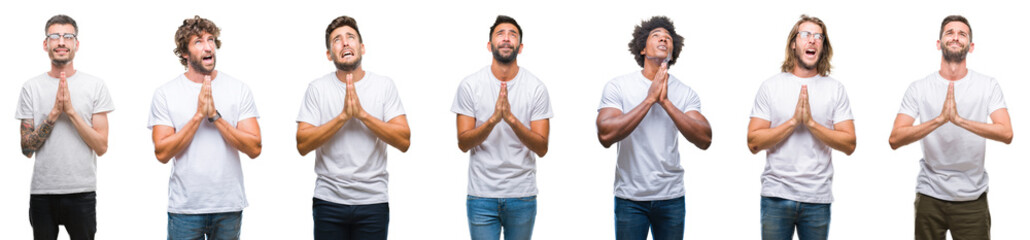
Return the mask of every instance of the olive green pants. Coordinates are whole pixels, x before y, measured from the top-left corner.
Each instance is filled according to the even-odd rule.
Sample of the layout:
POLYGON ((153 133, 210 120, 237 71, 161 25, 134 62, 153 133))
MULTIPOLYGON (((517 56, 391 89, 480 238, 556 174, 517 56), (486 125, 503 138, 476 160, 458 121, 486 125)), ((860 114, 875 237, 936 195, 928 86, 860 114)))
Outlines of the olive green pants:
POLYGON ((925 195, 917 193, 915 204, 915 240, 944 240, 946 232, 950 230, 953 240, 959 240, 990 239, 990 229, 991 221, 986 192, 977 199, 972 201, 947 201, 938 199, 925 195))

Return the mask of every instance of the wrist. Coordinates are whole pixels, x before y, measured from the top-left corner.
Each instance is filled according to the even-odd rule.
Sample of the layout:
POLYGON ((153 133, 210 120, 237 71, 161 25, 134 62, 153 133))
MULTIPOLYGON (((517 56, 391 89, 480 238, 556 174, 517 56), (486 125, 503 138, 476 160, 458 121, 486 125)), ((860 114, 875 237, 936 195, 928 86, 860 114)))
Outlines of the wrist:
POLYGON ((207 118, 208 122, 213 123, 222 117, 218 111, 216 110, 215 109, 214 114, 207 118))

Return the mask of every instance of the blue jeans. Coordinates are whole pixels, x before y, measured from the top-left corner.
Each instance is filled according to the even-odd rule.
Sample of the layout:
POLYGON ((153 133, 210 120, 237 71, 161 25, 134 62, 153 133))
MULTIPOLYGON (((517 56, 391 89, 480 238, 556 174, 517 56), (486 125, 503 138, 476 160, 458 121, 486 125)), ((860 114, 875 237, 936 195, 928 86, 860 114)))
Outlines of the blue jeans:
POLYGON ((29 218, 33 231, 34 239, 57 239, 59 231, 58 225, 64 225, 69 237, 73 240, 93 240, 97 229, 96 214, 96 192, 86 192, 82 193, 53 195, 41 195, 34 194, 30 196, 29 218))
POLYGON ((649 228, 650 229, 654 240, 674 239, 678 240, 682 240, 685 227, 685 197, 680 197, 667 200, 645 201, 634 201, 615 197, 615 223, 616 239, 623 240, 643 240, 647 238, 649 228))
POLYGON ((484 198, 472 196, 467 196, 467 213, 471 237, 472 240, 499 239, 503 228, 505 240, 514 240, 531 239, 536 213, 536 196, 517 198, 484 198))
POLYGON ((387 236, 389 220, 389 207, 388 203, 384 203, 364 205, 348 205, 335 203, 313 198, 314 239, 318 240, 325 239, 339 240, 344 239, 375 240, 386 240, 387 236))
POLYGON ((808 240, 827 239, 830 222, 830 204, 825 204, 807 203, 772 197, 761 197, 761 223, 762 239, 767 240, 791 240, 796 226, 799 240, 808 240))
POLYGON ((211 240, 218 240, 239 239, 241 226, 242 215, 242 211, 237 212, 233 212, 202 214, 184 214, 168 213, 168 240, 204 240, 205 238, 211 240))

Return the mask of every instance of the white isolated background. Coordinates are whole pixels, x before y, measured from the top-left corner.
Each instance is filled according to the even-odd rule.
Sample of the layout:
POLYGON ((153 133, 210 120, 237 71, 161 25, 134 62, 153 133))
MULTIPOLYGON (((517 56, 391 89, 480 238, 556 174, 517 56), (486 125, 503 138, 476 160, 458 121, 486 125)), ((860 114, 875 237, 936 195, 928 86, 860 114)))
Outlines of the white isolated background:
MULTIPOLYGON (((1025 203, 1027 158, 1016 151, 1026 149, 1027 87, 1026 4, 1016 1, 612 1, 446 1, 186 1, 170 2, 106 1, 13 1, 0 8, 0 71, 5 75, 0 84, 0 113, 13 115, 21 84, 49 69, 49 61, 42 47, 44 22, 54 14, 68 14, 79 22, 81 43, 74 67, 105 80, 117 108, 110 116, 110 151, 98 160, 98 239, 160 239, 166 236, 167 185, 170 166, 155 161, 150 131, 146 127, 153 90, 184 71, 172 52, 174 32, 183 19, 198 15, 213 20, 222 30, 217 69, 241 79, 252 87, 261 117, 264 152, 255 160, 243 159, 249 207, 243 212, 243 239, 304 239, 312 237, 311 199, 314 182, 313 153, 303 157, 295 150, 296 115, 308 82, 335 69, 325 56, 324 29, 331 19, 344 14, 357 18, 366 46, 363 69, 393 78, 397 84, 412 130, 411 149, 405 154, 389 149, 391 223, 389 236, 393 239, 468 239, 465 205, 468 157, 456 147, 455 115, 449 111, 459 80, 489 64, 488 29, 498 13, 515 17, 525 31, 520 64, 545 82, 550 91, 553 109, 549 153, 538 161, 539 206, 534 235, 537 239, 614 239, 613 184, 616 148, 603 149, 596 139, 595 114, 604 83, 617 76, 640 70, 626 48, 634 26, 654 15, 668 15, 687 41, 678 63, 669 71, 698 92, 714 133, 712 148, 702 152, 680 138, 686 188, 686 239, 759 239, 759 177, 765 163, 764 152, 752 156, 746 148, 746 127, 756 90, 762 81, 779 72, 788 32, 801 13, 823 18, 835 51, 832 76, 847 86, 858 132, 858 149, 851 157, 835 152, 834 202, 830 234, 832 239, 910 239, 913 231, 915 183, 921 151, 917 142, 892 152, 886 141, 906 86, 939 69, 940 53, 934 48, 941 20, 952 13, 968 16, 974 31, 975 51, 968 56, 970 68, 1000 80, 1017 134, 1011 146, 988 140, 987 151, 993 236, 998 239, 1023 238, 1030 209, 1025 203)), ((16 119, 0 130, 0 239, 29 239, 28 197, 33 161, 20 155, 16 119)))

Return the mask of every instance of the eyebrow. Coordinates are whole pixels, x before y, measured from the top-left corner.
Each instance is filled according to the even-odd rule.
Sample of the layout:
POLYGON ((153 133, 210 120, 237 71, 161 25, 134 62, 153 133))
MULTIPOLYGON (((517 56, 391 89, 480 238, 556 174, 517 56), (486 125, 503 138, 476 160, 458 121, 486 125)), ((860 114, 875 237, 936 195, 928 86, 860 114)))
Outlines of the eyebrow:
MULTIPOLYGON (((496 31, 495 34, 503 33, 506 32, 506 30, 502 29, 500 29, 496 31)), ((508 30, 507 31, 508 32, 515 33, 516 35, 520 34, 514 29, 510 29, 508 30)))

